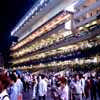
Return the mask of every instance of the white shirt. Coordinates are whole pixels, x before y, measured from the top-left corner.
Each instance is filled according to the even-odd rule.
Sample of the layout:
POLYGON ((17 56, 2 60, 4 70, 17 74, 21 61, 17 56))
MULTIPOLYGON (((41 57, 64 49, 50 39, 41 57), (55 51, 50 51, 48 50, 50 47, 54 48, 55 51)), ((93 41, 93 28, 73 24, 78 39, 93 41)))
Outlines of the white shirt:
POLYGON ((16 85, 18 89, 19 94, 22 93, 23 88, 23 84, 21 80, 19 79, 17 79, 16 84, 16 85))
POLYGON ((0 100, 3 100, 1 99, 6 100, 10 100, 8 96, 5 95, 7 95, 8 95, 7 90, 6 92, 6 88, 1 94, 0 92, 0 100), (6 96, 5 98, 3 99, 4 96, 6 96))
POLYGON ((83 89, 81 83, 81 81, 75 81, 77 82, 74 81, 72 82, 71 82, 70 86, 72 90, 72 94, 82 94, 83 93, 83 89))
POLYGON ((33 87, 33 97, 31 98, 35 99, 36 97, 36 89, 37 85, 36 83, 33 87))
POLYGON ((81 80, 82 90, 84 94, 85 91, 85 79, 83 77, 81 80))
POLYGON ((43 79, 41 79, 39 83, 39 96, 43 96, 46 95, 47 91, 47 82, 43 79))
POLYGON ((65 87, 61 92, 61 99, 64 100, 69 100, 69 88, 67 84, 65 87))

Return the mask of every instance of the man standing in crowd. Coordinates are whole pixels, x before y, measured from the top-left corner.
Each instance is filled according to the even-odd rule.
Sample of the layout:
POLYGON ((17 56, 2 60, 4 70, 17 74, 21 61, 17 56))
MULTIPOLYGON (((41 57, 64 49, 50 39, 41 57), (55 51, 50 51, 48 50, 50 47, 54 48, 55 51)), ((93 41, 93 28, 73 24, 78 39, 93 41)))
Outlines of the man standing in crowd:
POLYGON ((97 81, 95 77, 91 76, 91 81, 90 79, 91 85, 90 92, 91 100, 97 100, 97 81))
POLYGON ((32 86, 33 94, 32 92, 33 96, 32 94, 32 100, 36 100, 36 94, 37 90, 36 92, 37 88, 37 83, 36 78, 37 77, 33 76, 32 86))
POLYGON ((100 100, 100 76, 98 76, 97 87, 98 97, 100 100))
POLYGON ((45 75, 41 75, 41 78, 39 84, 39 91, 38 89, 39 93, 39 100, 46 100, 47 88, 47 82, 45 80, 45 75))
POLYGON ((81 83, 80 78, 78 74, 76 74, 73 81, 72 81, 70 85, 71 89, 71 100, 82 100, 83 88, 81 83))

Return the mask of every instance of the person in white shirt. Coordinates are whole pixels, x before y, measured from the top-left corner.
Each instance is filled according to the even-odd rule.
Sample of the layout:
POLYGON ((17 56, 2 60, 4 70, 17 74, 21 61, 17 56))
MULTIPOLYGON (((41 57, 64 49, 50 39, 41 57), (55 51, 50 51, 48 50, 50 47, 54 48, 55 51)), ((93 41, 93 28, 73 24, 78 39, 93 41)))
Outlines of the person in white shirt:
POLYGON ((78 74, 76 74, 74 78, 75 78, 74 81, 72 81, 70 85, 71 89, 71 100, 82 100, 83 88, 82 84, 81 83, 80 78, 78 74))
POLYGON ((18 90, 18 94, 19 96, 17 97, 21 99, 19 100, 22 100, 23 96, 22 91, 23 93, 23 84, 20 78, 20 75, 18 75, 17 79, 16 84, 18 90))
POLYGON ((83 76, 82 74, 80 77, 80 79, 82 88, 83 94, 83 98, 85 95, 85 87, 86 83, 85 85, 86 82, 84 77, 83 76))
POLYGON ((41 78, 39 84, 39 91, 38 89, 39 95, 39 100, 46 100, 47 88, 47 82, 45 80, 45 75, 41 75, 41 78))
POLYGON ((32 100, 36 100, 36 95, 37 83, 36 79, 34 78, 32 83, 33 89, 33 91, 32 100))
POLYGON ((0 93, 0 100, 10 100, 6 89, 4 90, 0 93))
POLYGON ((4 74, 0 74, 0 100, 10 100, 9 97, 8 92, 7 94, 7 89, 10 83, 9 78, 4 74))
POLYGON ((68 83, 66 78, 64 77, 63 76, 60 80, 61 84, 61 90, 60 99, 63 100, 69 100, 69 88, 67 83, 68 83))

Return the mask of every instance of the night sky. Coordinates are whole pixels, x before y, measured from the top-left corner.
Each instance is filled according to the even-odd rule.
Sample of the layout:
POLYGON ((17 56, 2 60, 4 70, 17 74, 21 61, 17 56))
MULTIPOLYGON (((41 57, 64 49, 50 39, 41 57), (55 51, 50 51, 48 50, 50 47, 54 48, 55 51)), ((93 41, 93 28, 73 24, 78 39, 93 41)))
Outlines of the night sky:
POLYGON ((14 27, 25 14, 32 6, 37 0, 0 0, 0 51, 5 51, 7 48, 8 50, 8 48, 10 44, 10 39, 11 41, 10 37, 10 33, 11 31, 14 27))
POLYGON ((0 53, 1 51, 4 57, 4 58, 6 65, 9 58, 9 47, 11 44, 12 39, 10 35, 11 33, 11 31, 19 21, 26 13, 32 6, 37 0, 0 0, 0 53))

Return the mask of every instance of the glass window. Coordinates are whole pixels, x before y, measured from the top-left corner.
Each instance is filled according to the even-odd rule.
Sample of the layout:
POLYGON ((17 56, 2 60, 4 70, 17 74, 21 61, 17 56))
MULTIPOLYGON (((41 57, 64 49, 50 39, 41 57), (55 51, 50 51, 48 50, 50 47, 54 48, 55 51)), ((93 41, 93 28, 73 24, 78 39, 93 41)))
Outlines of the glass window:
POLYGON ((97 8, 97 14, 99 14, 100 12, 100 8, 97 8))

